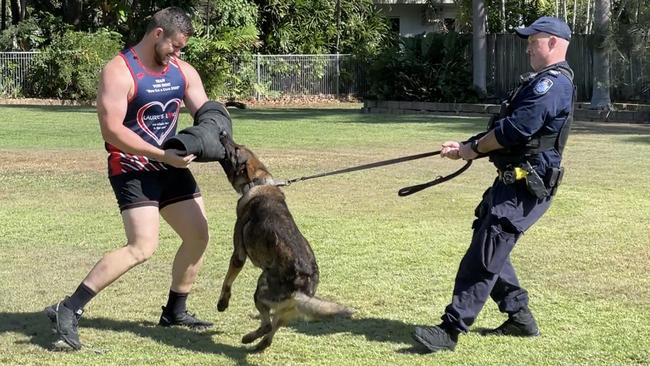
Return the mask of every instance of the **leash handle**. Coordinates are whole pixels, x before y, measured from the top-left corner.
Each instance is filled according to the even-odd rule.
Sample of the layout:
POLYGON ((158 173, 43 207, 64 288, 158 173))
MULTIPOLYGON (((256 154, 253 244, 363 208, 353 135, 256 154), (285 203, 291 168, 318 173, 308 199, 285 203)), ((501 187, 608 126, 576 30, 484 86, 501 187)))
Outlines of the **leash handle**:
POLYGON ((454 172, 446 176, 439 176, 432 181, 412 186, 402 188, 398 192, 398 196, 402 197, 407 196, 425 189, 435 185, 440 184, 452 179, 461 174, 469 168, 472 164, 472 160, 468 160, 461 168, 454 172))

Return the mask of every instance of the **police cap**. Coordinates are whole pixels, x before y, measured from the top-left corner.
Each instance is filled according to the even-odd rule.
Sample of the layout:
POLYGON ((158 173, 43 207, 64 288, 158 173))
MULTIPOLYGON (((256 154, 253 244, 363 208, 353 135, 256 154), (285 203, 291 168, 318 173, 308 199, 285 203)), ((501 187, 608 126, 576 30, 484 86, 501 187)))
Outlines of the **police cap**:
POLYGON ((562 20, 558 18, 547 16, 543 16, 538 19, 529 26, 515 29, 515 31, 521 38, 527 38, 532 35, 541 32, 551 34, 564 39, 570 41, 572 32, 568 25, 562 20))

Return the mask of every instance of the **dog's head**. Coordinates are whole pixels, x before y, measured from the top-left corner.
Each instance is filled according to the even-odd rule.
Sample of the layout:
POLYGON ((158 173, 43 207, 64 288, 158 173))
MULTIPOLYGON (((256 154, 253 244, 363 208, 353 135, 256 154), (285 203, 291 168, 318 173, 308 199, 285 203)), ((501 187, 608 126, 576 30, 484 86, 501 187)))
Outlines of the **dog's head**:
POLYGON ((272 180, 272 176, 264 165, 256 156, 252 151, 243 145, 236 144, 229 135, 223 133, 220 137, 221 142, 225 150, 225 158, 219 161, 226 175, 236 192, 243 195, 245 187, 253 183, 263 184, 268 181, 272 180))

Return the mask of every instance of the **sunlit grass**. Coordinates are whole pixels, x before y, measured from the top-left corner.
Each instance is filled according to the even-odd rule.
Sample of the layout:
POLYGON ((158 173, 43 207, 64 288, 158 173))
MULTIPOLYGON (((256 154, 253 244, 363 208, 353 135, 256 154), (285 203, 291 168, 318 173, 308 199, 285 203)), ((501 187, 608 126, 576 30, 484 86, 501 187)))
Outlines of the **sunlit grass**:
MULTIPOLYGON (((528 290, 543 335, 536 339, 484 338, 472 332, 462 337, 456 351, 427 356, 409 353, 414 325, 435 324, 451 297, 455 270, 469 242, 473 209, 495 174, 488 161, 478 161, 468 172, 447 183, 402 199, 395 194, 399 188, 429 180, 458 168, 460 163, 434 158, 298 183, 284 189, 291 212, 315 251, 322 272, 318 295, 352 306, 358 311, 351 321, 299 323, 279 331, 271 348, 262 354, 249 354, 240 337, 257 326, 252 296, 259 271, 248 263, 235 284, 230 309, 218 314, 215 304, 231 251, 236 198, 217 163, 194 164, 192 168, 202 189, 208 212, 212 240, 188 306, 200 316, 216 322, 215 330, 201 333, 154 327, 169 287, 171 262, 179 241, 168 226, 162 225, 161 245, 154 257, 110 286, 89 305, 79 327, 85 348, 76 353, 55 353, 48 350, 53 338, 41 308, 71 293, 102 254, 125 243, 120 217, 106 174, 105 153, 93 109, 54 107, 0 107, 0 249, 0 364, 83 364, 396 365, 638 365, 650 363, 650 281, 647 275, 650 202, 647 182, 650 178, 650 126, 576 123, 566 151, 567 175, 549 213, 523 237, 511 256, 523 284, 528 290)), ((235 139, 253 149, 277 178, 292 178, 435 149, 446 139, 463 139, 485 127, 485 119, 361 114, 356 110, 255 109, 233 112, 235 139)), ((504 318, 492 303, 488 303, 475 324, 478 328, 497 326, 504 318)), ((191 124, 186 115, 181 125, 191 124)))

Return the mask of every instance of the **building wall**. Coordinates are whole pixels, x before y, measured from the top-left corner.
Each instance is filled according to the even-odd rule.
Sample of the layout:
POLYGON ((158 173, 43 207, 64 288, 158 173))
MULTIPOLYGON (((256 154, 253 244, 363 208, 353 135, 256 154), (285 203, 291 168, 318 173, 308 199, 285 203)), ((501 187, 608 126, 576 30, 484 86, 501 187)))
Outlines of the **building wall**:
POLYGON ((455 19, 456 15, 456 8, 451 4, 442 5, 440 11, 436 14, 437 22, 426 22, 424 14, 427 6, 423 4, 376 4, 376 6, 387 18, 399 18, 400 27, 399 32, 401 36, 414 36, 419 34, 437 31, 444 31, 442 24, 445 18, 455 19))

